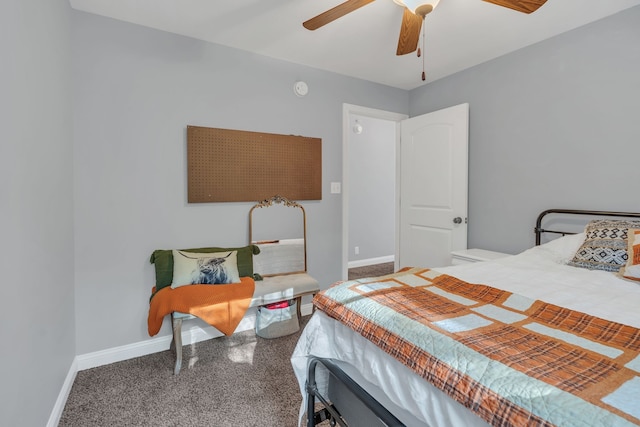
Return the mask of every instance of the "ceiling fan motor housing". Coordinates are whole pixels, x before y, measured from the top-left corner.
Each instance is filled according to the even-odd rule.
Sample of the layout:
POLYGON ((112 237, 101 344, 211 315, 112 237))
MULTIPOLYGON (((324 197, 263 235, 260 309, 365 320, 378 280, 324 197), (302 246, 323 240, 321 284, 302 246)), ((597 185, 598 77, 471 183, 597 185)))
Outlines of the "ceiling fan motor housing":
POLYGON ((413 13, 419 16, 423 17, 432 12, 438 4, 440 0, 393 0, 395 3, 408 9, 413 13))
POLYGON ((433 10, 433 6, 430 4, 419 5, 415 10, 414 13, 420 16, 425 16, 433 10))

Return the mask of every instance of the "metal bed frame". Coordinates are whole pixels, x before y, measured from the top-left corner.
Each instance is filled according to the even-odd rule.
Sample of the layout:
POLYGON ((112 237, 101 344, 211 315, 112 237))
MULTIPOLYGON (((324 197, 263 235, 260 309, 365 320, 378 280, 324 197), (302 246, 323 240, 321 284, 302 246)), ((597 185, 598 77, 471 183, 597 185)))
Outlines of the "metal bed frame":
POLYGON ((394 415, 374 398, 341 369, 335 362, 328 358, 311 357, 309 361, 306 386, 307 396, 307 427, 312 427, 328 419, 332 427, 338 424, 342 427, 352 427, 356 426, 371 427, 381 426, 398 427, 405 426, 394 415), (344 405, 341 409, 342 413, 319 392, 316 381, 315 373, 318 363, 329 371, 329 393, 334 401, 348 401, 350 405, 344 405), (315 397, 324 405, 322 409, 315 411, 315 397), (351 420, 348 425, 345 420, 351 420))
MULTIPOLYGON (((307 378, 305 386, 307 395, 307 427, 313 427, 327 420, 332 427, 339 425, 343 427, 404 427, 403 423, 339 367, 332 359, 322 358, 311 356, 308 363, 307 378), (316 380, 316 369, 319 364, 328 371, 328 395, 332 399, 327 399, 319 390, 316 380), (315 411, 316 399, 324 406, 320 409, 315 411), (335 404, 340 401, 339 410, 335 404)), ((548 209, 539 214, 534 230, 536 246, 540 245, 542 233, 546 233, 566 235, 577 233, 567 231, 553 230, 541 228, 543 221, 547 215, 580 215, 588 217, 599 217, 640 218, 640 213, 587 210, 561 209, 548 209)))
POLYGON ((566 231, 548 230, 542 228, 542 223, 545 216, 552 214, 556 214, 579 215, 601 217, 599 216, 614 217, 623 217, 640 218, 640 213, 626 212, 603 211, 589 210, 556 209, 550 209, 542 212, 538 216, 534 230, 536 237, 536 246, 540 245, 542 233, 548 233, 566 235, 575 233, 566 231))

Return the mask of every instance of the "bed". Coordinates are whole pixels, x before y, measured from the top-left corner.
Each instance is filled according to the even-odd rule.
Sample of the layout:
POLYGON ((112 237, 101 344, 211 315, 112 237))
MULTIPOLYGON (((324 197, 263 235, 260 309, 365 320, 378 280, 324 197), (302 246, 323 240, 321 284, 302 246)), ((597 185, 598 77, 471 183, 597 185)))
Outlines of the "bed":
POLYGON ((291 360, 303 397, 301 416, 306 410, 308 427, 329 419, 332 424, 355 426, 395 425, 440 427, 451 426, 627 426, 640 425, 640 290, 633 250, 640 247, 640 214, 552 209, 541 214, 535 226, 537 244, 542 233, 564 234, 560 237, 513 256, 492 261, 433 269, 410 268, 388 276, 336 283, 314 298, 315 312, 302 333, 291 360), (558 223, 557 215, 597 216, 603 220, 589 223, 583 232, 572 234, 543 228, 544 217, 558 223))

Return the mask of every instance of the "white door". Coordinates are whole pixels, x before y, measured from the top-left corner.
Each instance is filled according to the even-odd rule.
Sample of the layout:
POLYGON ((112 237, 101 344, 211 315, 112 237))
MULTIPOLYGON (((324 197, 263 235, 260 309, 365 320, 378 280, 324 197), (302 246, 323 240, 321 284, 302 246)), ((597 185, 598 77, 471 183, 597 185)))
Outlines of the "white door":
POLYGON ((397 268, 413 266, 430 268, 451 265, 451 251, 465 249, 467 244, 468 143, 468 104, 459 105, 402 121, 401 128, 400 155, 400 209, 399 220, 397 268))

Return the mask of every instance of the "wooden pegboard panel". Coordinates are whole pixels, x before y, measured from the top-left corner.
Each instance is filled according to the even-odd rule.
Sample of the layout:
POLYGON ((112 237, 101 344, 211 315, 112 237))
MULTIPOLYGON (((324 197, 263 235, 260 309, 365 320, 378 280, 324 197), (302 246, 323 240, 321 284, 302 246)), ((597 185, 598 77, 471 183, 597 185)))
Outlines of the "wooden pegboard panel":
POLYGON ((321 200, 321 138, 315 138, 192 126, 187 126, 188 203, 258 201, 278 195, 294 200, 321 200))

